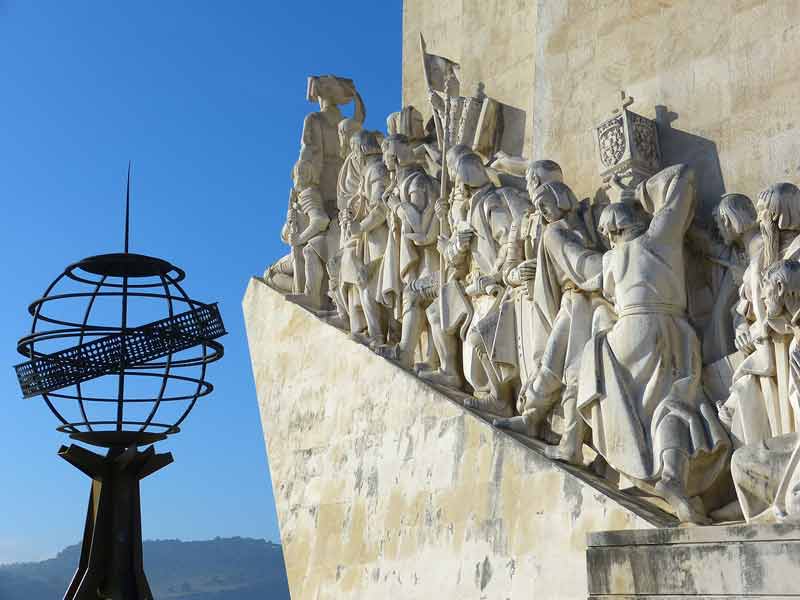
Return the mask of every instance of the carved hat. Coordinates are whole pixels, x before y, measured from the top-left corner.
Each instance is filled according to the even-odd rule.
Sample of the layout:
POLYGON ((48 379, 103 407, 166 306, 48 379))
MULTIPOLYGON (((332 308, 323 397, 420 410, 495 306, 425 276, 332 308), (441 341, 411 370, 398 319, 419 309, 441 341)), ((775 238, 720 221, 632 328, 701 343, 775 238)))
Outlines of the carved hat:
POLYGON ((553 181, 543 184, 538 187, 532 200, 534 206, 538 206, 538 203, 542 196, 549 193, 555 199, 557 207, 564 212, 570 212, 576 209, 578 205, 578 200, 574 193, 568 185, 560 181, 553 181))
POLYGON ((598 231, 603 235, 607 237, 611 234, 618 234, 628 229, 641 226, 642 225, 629 205, 620 202, 616 202, 607 205, 601 214, 598 225, 598 231))
POLYGON ((454 179, 471 188, 480 188, 490 183, 490 179, 480 157, 475 153, 471 151, 467 151, 454 160, 454 179))
POLYGON ((356 94, 355 84, 352 79, 345 78, 332 75, 324 75, 320 76, 312 76, 308 77, 307 86, 307 100, 311 102, 316 102, 321 98, 325 98, 330 100, 336 104, 346 104, 355 98, 356 94))
POLYGON ((389 134, 402 134, 408 137, 412 141, 420 140, 426 137, 426 133, 422 114, 413 106, 410 105, 403 108, 401 111, 392 113, 387 117, 387 130, 389 134))

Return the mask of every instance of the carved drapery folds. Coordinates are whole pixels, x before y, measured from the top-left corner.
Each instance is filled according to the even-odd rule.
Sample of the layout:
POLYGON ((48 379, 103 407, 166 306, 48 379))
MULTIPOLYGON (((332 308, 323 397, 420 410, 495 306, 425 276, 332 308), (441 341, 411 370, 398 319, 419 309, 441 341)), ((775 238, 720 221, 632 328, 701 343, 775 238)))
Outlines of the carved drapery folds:
POLYGON ((266 270, 266 282, 349 332, 353 338, 433 384, 458 391, 466 407, 484 413, 495 425, 532 438, 548 457, 601 473, 638 498, 661 498, 681 522, 788 519, 800 514, 800 442, 797 424, 800 410, 800 190, 790 182, 767 186, 754 203, 740 192, 717 198, 712 223, 697 218, 697 174, 686 164, 663 165, 656 122, 628 109, 634 101, 623 93, 620 106, 594 129, 602 192, 590 200, 577 198, 556 162, 512 156, 502 151, 503 107, 480 88, 472 95, 462 95, 458 63, 429 53, 421 40, 432 119, 426 124, 419 109, 408 105, 387 118, 387 133, 363 130, 364 105, 351 80, 330 76, 309 78, 308 99, 318 101, 321 109, 306 116, 282 238, 292 251, 266 270), (338 105, 355 101, 354 117, 345 120, 338 105))

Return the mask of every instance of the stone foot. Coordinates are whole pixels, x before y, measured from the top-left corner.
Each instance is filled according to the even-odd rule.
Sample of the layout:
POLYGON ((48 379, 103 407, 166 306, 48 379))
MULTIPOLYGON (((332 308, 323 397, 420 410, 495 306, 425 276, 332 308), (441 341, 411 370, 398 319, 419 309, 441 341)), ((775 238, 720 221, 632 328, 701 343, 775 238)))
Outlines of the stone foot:
POLYGON ((374 350, 379 355, 390 360, 398 362, 403 367, 407 369, 411 369, 413 365, 413 354, 403 352, 399 344, 395 344, 393 345, 379 345, 374 350))
POLYGON ((714 522, 722 522, 743 521, 745 520, 741 505, 737 499, 711 512, 710 516, 714 522))
POLYGON ((655 486, 656 492, 670 504, 675 511, 678 518, 681 523, 693 523, 699 525, 709 525, 712 521, 702 510, 698 510, 698 508, 686 494, 683 486, 673 479, 661 479, 655 486))
POLYGON ((502 417, 509 417, 513 416, 514 412, 512 408, 508 403, 500 401, 491 394, 476 392, 472 398, 468 398, 464 400, 464 406, 473 409, 493 414, 502 417))
POLYGON ((461 389, 462 385, 461 379, 458 375, 448 374, 439 369, 431 370, 423 370, 418 371, 419 377, 430 383, 454 389, 461 389))
POLYGON ((545 449, 545 455, 552 460, 563 462, 578 466, 583 466, 583 456, 580 447, 576 449, 565 445, 548 445, 545 449))
POLYGON ((524 416, 516 416, 508 418, 493 419, 493 425, 498 428, 513 431, 517 433, 531 437, 535 437, 538 432, 538 427, 532 424, 528 418, 524 416))

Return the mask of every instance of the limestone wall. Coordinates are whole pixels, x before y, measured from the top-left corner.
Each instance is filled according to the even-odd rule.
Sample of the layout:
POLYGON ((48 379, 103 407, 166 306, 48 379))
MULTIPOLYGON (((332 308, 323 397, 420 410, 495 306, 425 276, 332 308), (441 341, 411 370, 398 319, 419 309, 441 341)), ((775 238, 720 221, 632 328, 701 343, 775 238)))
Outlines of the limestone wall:
POLYGON ((530 119, 533 106, 533 85, 535 49, 536 2, 531 0, 405 0, 403 20, 403 104, 413 104, 428 118, 431 113, 423 72, 419 43, 419 32, 424 34, 430 52, 450 58, 460 63, 462 70, 462 95, 472 95, 479 81, 485 83, 487 94, 514 109, 504 111, 507 129, 503 147, 520 151, 530 147, 532 129, 530 119))
POLYGON ((499 432, 408 373, 394 366, 253 278, 247 290, 243 306, 290 587, 293 600, 339 598, 357 599, 486 598, 586 599, 587 592, 585 557, 587 532, 650 527, 648 522, 504 433, 499 432))
POLYGON ((800 180, 800 120, 797 113, 797 65, 800 58, 800 3, 793 0, 596 0, 451 0, 447 2, 404 0, 404 99, 421 103, 423 82, 416 36, 421 29, 428 39, 429 50, 462 61, 467 81, 477 77, 486 82, 487 93, 526 110, 525 154, 559 161, 577 194, 591 197, 600 183, 596 165, 593 129, 615 106, 620 88, 635 98, 634 110, 648 117, 658 117, 665 161, 694 163, 700 173, 701 194, 706 207, 724 190, 756 195, 768 182, 800 180))

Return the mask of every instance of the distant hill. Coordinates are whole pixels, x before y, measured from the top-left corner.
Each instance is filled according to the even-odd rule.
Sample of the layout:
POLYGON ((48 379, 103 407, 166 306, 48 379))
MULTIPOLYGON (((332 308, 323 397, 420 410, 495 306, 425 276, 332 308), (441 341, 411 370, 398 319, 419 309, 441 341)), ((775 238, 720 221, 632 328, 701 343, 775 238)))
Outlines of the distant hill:
MULTIPOLYGON (((242 538, 218 538, 209 541, 195 542, 183 542, 175 540, 144 541, 145 572, 156 600, 289 600, 288 584, 280 545, 260 540, 242 538)), ((25 563, 0 566, 0 600, 61 600, 78 563, 80 547, 76 545, 65 549, 54 558, 36 563, 25 563)))

